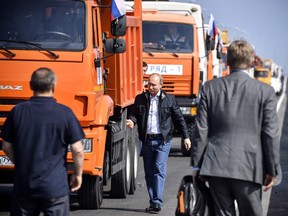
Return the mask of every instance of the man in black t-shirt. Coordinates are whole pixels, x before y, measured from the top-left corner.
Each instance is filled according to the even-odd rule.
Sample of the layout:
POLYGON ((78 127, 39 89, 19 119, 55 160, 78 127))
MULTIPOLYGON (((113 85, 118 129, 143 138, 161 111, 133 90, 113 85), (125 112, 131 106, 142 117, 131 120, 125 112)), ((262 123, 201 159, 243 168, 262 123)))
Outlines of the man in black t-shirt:
POLYGON ((82 170, 84 155, 81 141, 84 137, 84 133, 77 119, 71 109, 61 104, 57 103, 53 97, 56 78, 54 72, 47 68, 40 68, 31 75, 30 87, 33 92, 33 97, 28 101, 16 105, 11 111, 4 124, 1 134, 3 141, 3 150, 15 165, 14 174, 14 199, 12 211, 12 215, 39 215, 42 211, 45 216, 49 214, 63 216, 69 215, 69 193, 70 191, 67 176, 66 158, 68 145, 71 144, 72 155, 75 169, 70 181, 71 192, 77 191, 80 187, 82 182, 82 170))

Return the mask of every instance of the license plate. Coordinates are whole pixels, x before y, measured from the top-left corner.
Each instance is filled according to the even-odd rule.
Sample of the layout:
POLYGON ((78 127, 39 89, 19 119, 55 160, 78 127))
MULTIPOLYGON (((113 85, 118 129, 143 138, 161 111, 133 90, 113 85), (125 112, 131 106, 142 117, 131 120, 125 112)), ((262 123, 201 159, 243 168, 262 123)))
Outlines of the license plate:
POLYGON ((4 156, 0 156, 0 166, 13 165, 12 161, 8 158, 10 157, 4 156))
POLYGON ((148 69, 146 73, 146 74, 159 73, 163 75, 183 75, 183 65, 171 65, 153 64, 148 64, 148 69))

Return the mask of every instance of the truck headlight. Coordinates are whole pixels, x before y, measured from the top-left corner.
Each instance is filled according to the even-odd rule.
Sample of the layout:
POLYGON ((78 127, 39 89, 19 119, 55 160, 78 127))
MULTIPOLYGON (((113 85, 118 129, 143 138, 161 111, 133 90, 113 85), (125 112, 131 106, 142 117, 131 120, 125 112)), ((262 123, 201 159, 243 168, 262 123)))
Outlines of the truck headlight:
POLYGON ((180 111, 181 110, 183 115, 192 115, 192 116, 196 115, 196 112, 197 108, 195 107, 180 107, 180 111))
POLYGON ((190 115, 190 107, 180 107, 180 111, 181 110, 183 115, 190 115))
MULTIPOLYGON (((82 139, 81 142, 82 143, 84 152, 92 152, 92 139, 82 139)), ((71 151, 71 145, 68 146, 68 151, 72 152, 71 151)))

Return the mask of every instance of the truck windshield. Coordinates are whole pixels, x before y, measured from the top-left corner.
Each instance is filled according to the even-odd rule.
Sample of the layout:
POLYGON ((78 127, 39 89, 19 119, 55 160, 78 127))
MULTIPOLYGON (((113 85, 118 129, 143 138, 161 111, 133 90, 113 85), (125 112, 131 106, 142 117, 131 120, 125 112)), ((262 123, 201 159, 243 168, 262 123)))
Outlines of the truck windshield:
POLYGON ((268 77, 268 72, 266 71, 255 71, 254 73, 254 77, 257 78, 262 78, 260 77, 264 78, 268 77))
POLYGON ((82 1, 72 0, 0 0, 0 46, 10 49, 40 49, 35 46, 28 46, 24 43, 9 43, 6 41, 19 41, 32 43, 49 50, 83 50, 85 46, 85 6, 82 1))
POLYGON ((271 67, 271 63, 269 62, 263 62, 263 68, 270 69, 271 67))
POLYGON ((174 23, 158 22, 153 22, 143 21, 143 49, 147 51, 154 52, 162 52, 185 53, 192 53, 194 48, 193 45, 193 39, 194 41, 193 35, 194 35, 192 26, 187 24, 174 23))

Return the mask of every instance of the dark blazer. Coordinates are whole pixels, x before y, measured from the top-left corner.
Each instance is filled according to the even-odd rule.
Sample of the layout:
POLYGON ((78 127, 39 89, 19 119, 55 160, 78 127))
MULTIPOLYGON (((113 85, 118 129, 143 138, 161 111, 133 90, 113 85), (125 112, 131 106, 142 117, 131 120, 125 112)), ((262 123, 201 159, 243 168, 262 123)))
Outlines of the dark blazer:
POLYGON ((272 87, 252 78, 246 73, 242 71, 236 71, 225 77, 219 78, 206 82, 201 90, 201 96, 196 119, 197 125, 196 136, 192 146, 192 166, 201 166, 200 175, 223 177, 245 180, 262 184, 266 173, 275 176, 280 172, 276 167, 280 166, 280 146, 277 115, 277 100, 276 95, 272 87))
MULTIPOLYGON (((177 124, 179 128, 183 138, 189 138, 189 135, 186 123, 182 115, 182 113, 174 96, 161 91, 159 99, 159 121, 161 133, 163 137, 164 142, 168 142, 172 139, 174 127, 173 123, 177 124)), ((138 127, 139 139, 143 142, 145 142, 147 137, 146 130, 147 132, 147 119, 148 119, 150 103, 149 92, 144 92, 136 96, 135 102, 132 110, 129 117, 136 125, 137 122, 138 127)))

